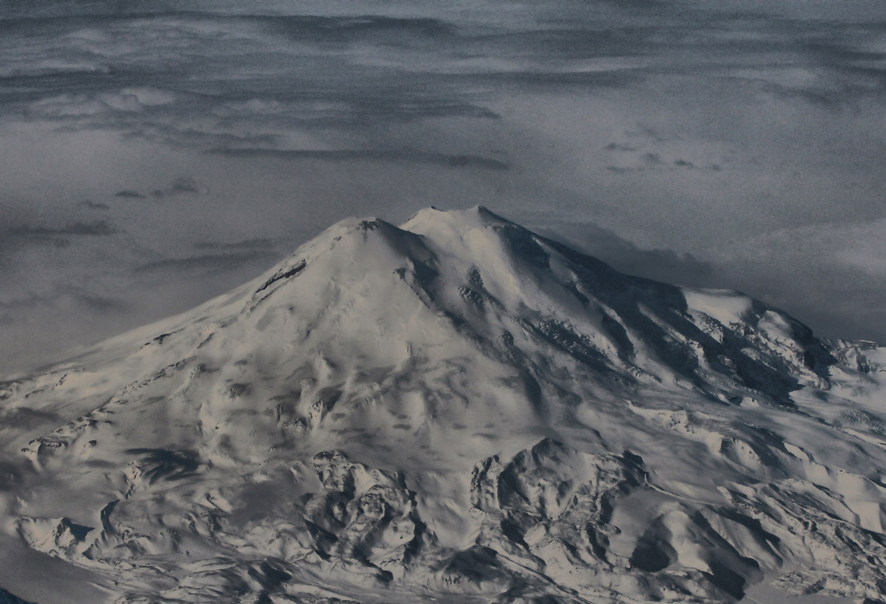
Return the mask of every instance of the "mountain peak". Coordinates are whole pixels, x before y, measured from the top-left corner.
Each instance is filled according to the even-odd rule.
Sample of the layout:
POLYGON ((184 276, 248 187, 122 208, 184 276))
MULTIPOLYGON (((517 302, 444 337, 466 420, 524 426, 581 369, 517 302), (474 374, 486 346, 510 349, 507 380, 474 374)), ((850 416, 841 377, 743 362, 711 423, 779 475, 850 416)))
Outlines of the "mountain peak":
POLYGON ((628 276, 479 207, 462 211, 423 210, 398 227, 379 219, 348 219, 333 226, 262 276, 187 313, 99 345, 87 356, 39 374, 0 384, 0 467, 5 471, 3 519, 29 547, 95 571, 122 588, 116 602, 233 600, 300 601, 309 593, 351 602, 427 601, 449 598, 482 602, 551 600, 578 604, 605 601, 737 601, 754 582, 775 579, 796 592, 829 586, 831 595, 869 597, 886 581, 886 547, 871 535, 885 532, 886 418, 882 417, 886 353, 876 346, 822 341, 788 315, 734 292, 687 289, 628 276))

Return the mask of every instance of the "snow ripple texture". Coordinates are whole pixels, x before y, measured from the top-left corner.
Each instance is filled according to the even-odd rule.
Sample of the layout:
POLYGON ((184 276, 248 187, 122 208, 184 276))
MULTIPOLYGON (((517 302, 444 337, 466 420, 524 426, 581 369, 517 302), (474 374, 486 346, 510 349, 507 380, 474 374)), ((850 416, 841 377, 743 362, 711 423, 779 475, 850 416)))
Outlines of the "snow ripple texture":
POLYGON ((102 343, 65 364, 0 384, 0 508, 4 530, 38 550, 105 577, 113 602, 476 602, 738 602, 750 586, 766 580, 793 594, 818 593, 877 603, 886 594, 886 395, 886 352, 872 343, 822 340, 784 313, 735 292, 685 289, 621 274, 593 259, 478 208, 461 212, 422 211, 399 227, 377 220, 350 220, 337 224, 261 277, 192 311, 102 343))

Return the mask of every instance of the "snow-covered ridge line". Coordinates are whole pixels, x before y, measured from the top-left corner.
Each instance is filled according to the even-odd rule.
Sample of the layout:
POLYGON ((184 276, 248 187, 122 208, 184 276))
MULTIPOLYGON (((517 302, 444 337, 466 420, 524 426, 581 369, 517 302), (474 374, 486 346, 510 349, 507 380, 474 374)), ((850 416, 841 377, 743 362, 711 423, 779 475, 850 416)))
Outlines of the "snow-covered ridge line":
POLYGON ((774 308, 732 291, 686 289, 621 274, 604 264, 480 208, 458 212, 423 210, 398 227, 378 219, 341 221, 257 279, 179 316, 115 338, 60 366, 0 384, 0 463, 7 477, 0 486, 3 527, 31 547, 106 577, 115 602, 328 601, 579 602, 736 601, 757 582, 774 580, 787 590, 876 599, 886 578, 884 377, 886 353, 874 344, 819 340, 806 326, 774 308))

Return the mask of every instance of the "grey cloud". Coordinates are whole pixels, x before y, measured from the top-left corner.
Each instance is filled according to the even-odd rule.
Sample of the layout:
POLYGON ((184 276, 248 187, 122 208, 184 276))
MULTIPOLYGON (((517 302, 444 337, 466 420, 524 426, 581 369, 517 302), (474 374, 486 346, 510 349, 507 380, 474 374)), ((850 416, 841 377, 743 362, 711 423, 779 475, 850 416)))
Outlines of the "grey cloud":
POLYGON ((128 310, 128 304, 117 298, 97 295, 78 287, 63 286, 43 295, 32 294, 7 300, 0 300, 0 306, 11 323, 15 323, 15 317, 24 311, 37 308, 54 309, 72 304, 80 307, 90 312, 104 313, 109 312, 119 313, 128 310))
POLYGON ((643 249, 612 231, 591 223, 582 223, 539 229, 539 232, 549 238, 582 250, 588 254, 602 260, 616 269, 631 275, 687 286, 712 287, 717 275, 717 269, 714 264, 699 259, 688 253, 680 253, 666 249, 643 249))
POLYGON ((662 163, 661 156, 657 153, 652 152, 648 152, 643 155, 642 160, 648 165, 657 165, 662 163))
POLYGON ((704 166, 697 166, 693 163, 683 159, 677 159, 669 164, 662 161, 660 157, 655 154, 646 154, 637 165, 631 166, 606 166, 607 171, 617 174, 628 174, 653 170, 676 170, 680 169, 693 170, 702 170, 706 171, 717 172, 722 169, 720 165, 715 163, 704 166))
POLYGON ((186 177, 181 177, 175 179, 169 186, 163 189, 157 189, 152 191, 151 195, 156 198, 163 198, 168 196, 187 195, 193 195, 201 193, 201 188, 194 179, 186 177))
MULTIPOLYGON (((64 237, 32 232, 21 229, 15 229, 4 233, 6 240, 0 244, 0 248, 7 252, 24 245, 51 246, 57 248, 66 248, 71 246, 71 239, 64 237)), ((0 264, 6 264, 8 259, 0 258, 0 264)))
POLYGON ((219 148, 210 150, 211 154, 248 158, 263 157, 293 160, 314 160, 336 162, 372 161, 431 164, 455 168, 478 168, 490 170, 507 170, 511 167, 509 163, 500 160, 474 155, 461 155, 403 150, 295 150, 250 148, 232 149, 219 148))
MULTIPOLYGON (((512 85, 536 88, 554 86, 626 86, 643 76, 625 69, 591 71, 551 67, 569 61, 618 56, 636 57, 650 54, 668 35, 678 41, 686 29, 650 25, 622 27, 604 19, 590 29, 566 24, 529 31, 504 19, 490 20, 485 30, 459 26, 441 19, 385 16, 225 15, 220 12, 167 12, 149 19, 123 11, 71 21, 56 19, 46 31, 47 57, 63 50, 57 41, 85 26, 105 27, 131 34, 130 44, 137 45, 147 33, 156 30, 178 37, 191 52, 157 46, 157 62, 150 65, 140 55, 111 53, 94 64, 104 42, 91 42, 80 61, 85 65, 24 76, 7 76, 8 103, 30 103, 29 112, 68 122, 144 132, 184 118, 203 119, 233 101, 301 99, 343 104, 344 110, 338 113, 293 106, 280 118, 325 124, 422 117, 459 116, 496 117, 467 87, 512 85), (466 70, 452 65, 471 55, 497 57, 533 64, 534 68, 496 70, 481 66, 466 70), (241 58, 214 50, 217 36, 236 30, 250 51, 241 58), (174 90, 178 98, 155 106, 124 90, 137 86, 174 90), (404 52, 426 54, 430 63, 424 70, 390 65, 403 59, 404 52), (188 89, 183 89, 180 76, 183 72, 201 75, 188 79, 188 89), (261 60, 269 74, 256 73, 254 60, 261 60), (281 61, 292 66, 288 71, 273 68, 281 61)), ((249 113, 225 119, 249 120, 249 113)))
POLYGON ((604 150, 609 151, 628 152, 632 152, 637 151, 637 148, 628 144, 611 142, 604 147, 604 150))
POLYGON ((5 326, 0 332, 0 365, 7 371, 11 369, 22 370, 29 366, 41 366, 58 359, 63 352, 77 345, 82 345, 110 335, 125 325, 125 318, 131 310, 129 303, 114 297, 99 295, 76 287, 62 286, 41 295, 33 294, 0 301, 0 323, 5 326), (70 316, 77 316, 77 321, 71 321, 70 316))
MULTIPOLYGON (((771 19, 766 27, 782 38, 782 48, 778 51, 783 57, 782 61, 758 64, 750 61, 740 73, 731 76, 759 82, 761 92, 777 96, 785 100, 805 102, 825 109, 836 111, 855 107, 857 103, 866 99, 881 101, 886 97, 886 53, 881 50, 870 50, 871 46, 879 48, 879 39, 883 34, 884 24, 876 22, 872 13, 868 22, 855 23, 847 12, 846 19, 817 20, 816 27, 809 28, 807 19, 771 19), (793 67, 807 71, 814 76, 799 82, 766 74, 772 67, 793 67)), ((880 4, 880 18, 886 17, 880 4)))
MULTIPOLYGON (((166 187, 152 190, 150 195, 155 198, 160 199, 165 197, 181 195, 192 195, 199 194, 204 191, 193 178, 187 177, 180 177, 175 179, 166 187)), ((133 189, 127 189, 116 192, 114 196, 121 199, 138 200, 147 199, 147 196, 133 189)))
POLYGON ((134 190, 127 189, 119 191, 114 194, 115 197, 123 199, 145 199, 146 196, 134 190))
POLYGON ((832 111, 837 111, 853 106, 862 98, 869 97, 874 93, 886 92, 886 87, 877 85, 876 89, 858 82, 821 82, 813 84, 797 85, 787 85, 776 82, 767 81, 760 84, 759 88, 761 92, 775 96, 787 101, 800 101, 832 111))
POLYGON ((246 265, 262 262, 272 262, 279 259, 279 255, 270 250, 259 249, 250 251, 218 254, 208 254, 172 259, 166 259, 140 265, 133 270, 137 274, 164 272, 205 273, 221 272, 234 270, 246 265))
POLYGON ((726 158, 713 156, 708 151, 702 152, 685 148, 692 145, 692 141, 687 141, 675 136, 667 136, 650 127, 641 125, 638 128, 622 133, 622 141, 613 141, 603 147, 608 160, 614 163, 606 165, 606 170, 615 174, 632 174, 649 171, 687 170, 717 172, 721 170, 726 158), (692 153, 692 159, 682 156, 685 153, 692 153))
POLYGON ((30 237, 35 236, 39 238, 61 235, 82 236, 108 236, 117 234, 119 231, 104 220, 90 222, 73 222, 61 227, 23 226, 17 227, 10 230, 11 234, 19 236, 30 237))
POLYGON ((0 300, 0 307, 6 311, 14 311, 21 308, 30 308, 36 305, 40 305, 48 303, 48 299, 32 293, 26 296, 10 299, 12 300, 0 300))
POLYGON ((266 31, 293 39, 299 42, 310 41, 323 46, 349 44, 359 42, 380 42, 396 46, 411 46, 421 39, 442 40, 452 40, 459 34, 458 29, 452 24, 439 19, 427 18, 409 18, 371 15, 356 17, 282 15, 276 16, 233 18, 246 20, 261 24, 266 31))
POLYGON ((542 69, 511 71, 479 75, 463 76, 467 80, 473 80, 496 85, 514 85, 535 91, 548 91, 550 87, 575 88, 586 90, 614 88, 625 88, 641 82, 645 79, 646 69, 623 69, 585 71, 581 70, 546 71, 542 69))
MULTIPOLYGON (((209 127, 199 129, 178 124, 151 123, 149 124, 136 124, 126 130, 127 138, 155 141, 161 144, 177 148, 191 148, 203 150, 218 147, 234 147, 251 145, 260 146, 268 146, 276 144, 279 136, 275 134, 233 134, 229 132, 221 132, 209 127)), ((305 126, 297 120, 293 120, 284 111, 284 115, 271 115, 258 110, 240 111, 225 102, 213 110, 214 114, 219 116, 226 122, 239 124, 253 126, 269 120, 279 122, 281 128, 305 126)))
MULTIPOLYGON (((42 258, 50 257, 58 253, 51 250, 70 248, 74 242, 84 243, 88 239, 109 238, 123 232, 107 220, 84 221, 80 220, 71 220, 64 222, 58 218, 58 224, 45 224, 46 220, 39 211, 29 209, 25 212, 7 211, 0 215, 0 271, 20 273, 29 269, 29 258, 35 254, 42 258)), ((8 275, 3 275, 3 279, 9 280, 8 275)), ((4 290, 0 287, 0 299, 4 290)), ((75 258, 68 254, 66 258, 75 258)))
POLYGON ((194 194, 200 192, 196 181, 190 178, 179 178, 174 181, 168 190, 168 194, 194 194))
POLYGON ((83 200, 77 204, 78 206, 93 210, 106 210, 110 209, 108 205, 103 203, 94 202, 90 200, 83 200))
MULTIPOLYGON (((116 81, 113 76, 102 86, 107 92, 47 98, 40 96, 21 113, 25 119, 53 120, 60 129, 104 129, 122 132, 127 136, 203 145, 251 142, 265 145, 275 139, 275 134, 261 132, 268 118, 289 129, 353 128, 384 122, 405 122, 428 118, 465 117, 496 119, 500 117, 473 94, 457 90, 471 84, 470 77, 422 73, 402 73, 388 69, 370 78, 356 67, 341 66, 330 70, 319 63, 299 78, 261 81, 248 88, 236 89, 243 77, 241 70, 233 70, 226 76, 200 82, 193 99, 184 99, 161 106, 146 108, 136 105, 127 109, 124 99, 108 105, 108 97, 120 98, 117 87, 135 84, 138 80, 116 81), (362 90, 354 90, 357 82, 362 90)), ((607 74, 565 74, 556 77, 568 83, 594 79, 603 82, 607 74)), ((504 74, 503 78, 543 84, 542 76, 530 74, 504 74)), ((157 85, 172 84, 165 80, 179 74, 153 75, 157 85)), ((6 108, 20 99, 8 99, 6 108)), ((212 69, 207 66, 192 66, 198 70, 212 69)), ((0 112, 4 103, 0 92, 0 112)))
POLYGON ((123 312, 127 310, 129 305, 121 300, 114 298, 82 293, 76 293, 75 296, 77 302, 87 308, 95 312, 105 313, 106 312, 123 312))
POLYGON ((233 250, 242 249, 267 249, 274 248, 275 244, 271 239, 263 238, 254 239, 232 242, 198 242, 194 243, 194 247, 198 249, 233 250))

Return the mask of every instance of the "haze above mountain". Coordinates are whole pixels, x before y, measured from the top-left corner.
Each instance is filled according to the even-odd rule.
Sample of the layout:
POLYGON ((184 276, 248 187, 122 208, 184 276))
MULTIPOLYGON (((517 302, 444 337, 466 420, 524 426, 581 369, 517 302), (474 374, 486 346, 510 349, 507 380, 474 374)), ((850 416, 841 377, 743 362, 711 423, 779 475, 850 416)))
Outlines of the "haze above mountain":
POLYGON ((741 600, 755 586, 768 585, 791 594, 819 594, 880 602, 886 581, 884 376, 886 351, 870 343, 817 339, 809 329, 784 313, 736 292, 682 288, 630 276, 480 208, 457 212, 423 210, 398 227, 378 219, 341 221, 253 281, 188 312, 87 348, 71 361, 5 382, 0 390, 0 499, 4 550, 17 553, 0 571, 0 587, 41 604, 70 601, 151 602, 724 602, 741 600), (28 578, 27 565, 53 570, 28 578))

